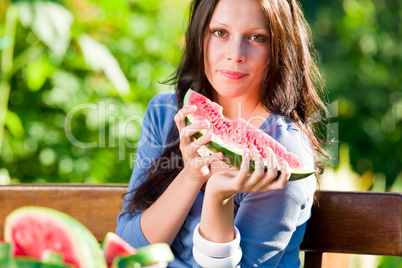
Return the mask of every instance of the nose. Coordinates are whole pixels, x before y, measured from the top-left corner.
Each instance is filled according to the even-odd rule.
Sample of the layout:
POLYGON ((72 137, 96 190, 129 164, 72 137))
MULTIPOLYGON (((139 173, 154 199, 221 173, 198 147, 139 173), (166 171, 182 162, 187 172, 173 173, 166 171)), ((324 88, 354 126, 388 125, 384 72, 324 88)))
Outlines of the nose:
POLYGON ((237 63, 240 63, 245 61, 246 59, 246 49, 242 39, 240 38, 231 38, 227 47, 227 52, 226 50, 227 56, 227 60, 233 61, 237 63))

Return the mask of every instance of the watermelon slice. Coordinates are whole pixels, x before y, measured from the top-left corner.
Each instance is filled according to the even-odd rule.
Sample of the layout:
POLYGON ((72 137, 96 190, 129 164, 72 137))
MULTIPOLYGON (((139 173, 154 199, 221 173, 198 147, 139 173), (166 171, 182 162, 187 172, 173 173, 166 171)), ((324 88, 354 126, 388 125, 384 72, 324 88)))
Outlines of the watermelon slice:
POLYGON ((65 263, 70 264, 77 268, 107 268, 101 248, 93 234, 83 225, 75 219, 64 213, 49 208, 30 206, 26 206, 15 210, 6 217, 5 226, 5 241, 14 245, 13 256, 28 256, 40 260, 46 250, 51 250, 60 253, 63 257, 65 263))
POLYGON ((105 259, 108 266, 110 268, 115 257, 120 256, 127 255, 131 255, 136 253, 136 249, 129 244, 124 240, 116 234, 111 232, 108 232, 105 237, 102 243, 102 248, 104 252, 105 259))
POLYGON ((168 244, 164 243, 157 243, 142 247, 138 249, 136 254, 128 256, 120 256, 115 258, 112 265, 112 268, 142 267, 167 267, 168 263, 174 260, 174 256, 168 244))
MULTIPOLYGON (((263 131, 255 127, 243 119, 231 120, 225 118, 222 113, 223 108, 218 104, 210 100, 204 96, 190 89, 186 93, 184 100, 183 106, 194 105, 198 107, 195 112, 187 116, 187 123, 191 124, 197 119, 205 119, 210 122, 210 127, 205 131, 199 132, 194 135, 197 139, 208 131, 212 132, 212 139, 206 146, 214 152, 221 152, 225 155, 223 161, 236 168, 240 169, 244 149, 254 145, 260 153, 264 159, 268 156, 271 150, 275 153, 278 161, 279 171, 280 173, 280 167, 284 165, 284 160, 288 163, 291 169, 291 175, 290 180, 297 180, 305 178, 316 172, 305 165, 302 160, 295 155, 287 151, 285 147, 263 131)), ((254 171, 255 164, 253 160, 250 161, 250 173, 254 171)))

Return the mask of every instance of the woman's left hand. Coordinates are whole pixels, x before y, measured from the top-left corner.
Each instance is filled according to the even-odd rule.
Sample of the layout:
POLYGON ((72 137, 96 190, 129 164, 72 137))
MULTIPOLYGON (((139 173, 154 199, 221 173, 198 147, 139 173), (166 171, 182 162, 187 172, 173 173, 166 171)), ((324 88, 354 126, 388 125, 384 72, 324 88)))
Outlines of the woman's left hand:
POLYGON ((212 175, 207 183, 206 190, 211 197, 211 195, 220 200, 224 201, 232 197, 234 194, 239 193, 265 191, 281 189, 285 188, 290 177, 290 169, 286 161, 284 166, 281 167, 281 171, 278 178, 278 169, 276 156, 272 150, 267 160, 268 160, 267 171, 264 173, 264 160, 261 155, 255 147, 244 150, 243 159, 240 170, 230 169, 226 171, 216 173, 212 175), (249 167, 251 156, 250 157, 250 151, 255 162, 255 171, 251 174, 249 174, 249 167))

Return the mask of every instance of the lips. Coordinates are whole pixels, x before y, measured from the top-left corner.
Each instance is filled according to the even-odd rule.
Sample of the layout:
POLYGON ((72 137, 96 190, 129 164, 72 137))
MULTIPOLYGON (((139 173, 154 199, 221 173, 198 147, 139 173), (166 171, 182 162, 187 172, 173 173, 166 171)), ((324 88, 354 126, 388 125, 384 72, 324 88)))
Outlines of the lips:
POLYGON ((246 75, 247 77, 247 73, 238 72, 234 71, 226 70, 220 70, 219 72, 224 76, 230 79, 237 80, 244 78, 246 75))

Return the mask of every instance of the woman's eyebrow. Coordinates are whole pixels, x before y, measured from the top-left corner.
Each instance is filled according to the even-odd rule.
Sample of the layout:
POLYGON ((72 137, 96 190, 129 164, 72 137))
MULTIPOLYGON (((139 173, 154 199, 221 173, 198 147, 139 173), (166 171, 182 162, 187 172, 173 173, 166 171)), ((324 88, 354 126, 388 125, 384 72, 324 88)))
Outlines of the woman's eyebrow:
POLYGON ((222 22, 215 21, 211 21, 210 24, 218 24, 225 27, 229 27, 230 29, 231 26, 222 22))
MULTIPOLYGON (((268 31, 269 33, 269 29, 268 26, 263 27, 259 26, 254 26, 256 27, 249 27, 248 30, 253 31, 268 31)), ((213 24, 222 26, 228 28, 233 28, 230 25, 222 22, 215 21, 211 21, 210 24, 211 25, 213 24)))

